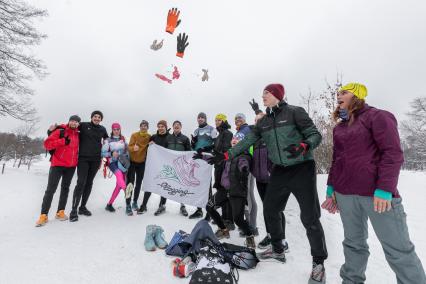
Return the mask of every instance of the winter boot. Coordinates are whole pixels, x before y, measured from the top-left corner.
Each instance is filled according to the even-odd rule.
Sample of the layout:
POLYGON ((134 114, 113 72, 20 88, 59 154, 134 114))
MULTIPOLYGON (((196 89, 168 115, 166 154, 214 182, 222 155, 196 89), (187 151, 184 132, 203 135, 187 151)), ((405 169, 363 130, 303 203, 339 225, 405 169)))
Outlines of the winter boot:
POLYGON ((131 205, 129 204, 130 205, 126 205, 126 214, 129 216, 133 216, 133 213, 131 205))
POLYGON ((112 204, 107 204, 105 208, 105 210, 111 212, 115 212, 116 211, 114 207, 113 208, 112 204))
POLYGON ((131 197, 133 192, 133 190, 134 188, 132 183, 129 183, 126 188, 125 191, 125 198, 127 199, 131 197))
POLYGON ((267 234, 263 240, 258 243, 258 248, 261 249, 266 249, 271 246, 271 239, 269 234, 267 234))
POLYGON ((78 217, 77 212, 76 210, 72 210, 70 213, 69 217, 69 221, 71 222, 75 222, 78 221, 78 217))
POLYGON ((164 213, 166 208, 165 205, 160 205, 157 210, 154 214, 156 216, 158 216, 164 213))
POLYGON ((246 247, 250 248, 255 250, 256 248, 255 239, 254 241, 254 237, 253 235, 251 236, 247 236, 246 239, 245 243, 246 247))
POLYGON ((142 206, 138 209, 137 214, 139 215, 143 214, 147 212, 147 209, 145 205, 140 205, 142 206))
POLYGON ((189 216, 189 219, 193 219, 202 218, 203 216, 203 212, 201 208, 197 208, 197 209, 194 213, 189 216))
POLYGON ((229 239, 230 237, 229 231, 226 227, 225 229, 219 229, 215 232, 215 236, 220 240, 225 238, 229 239))
POLYGON ((47 214, 41 214, 37 222, 36 223, 36 227, 40 227, 45 225, 48 221, 48 217, 47 214))
POLYGON ((180 210, 180 214, 186 217, 188 216, 188 213, 186 209, 185 205, 181 205, 180 210))
POLYGON ((64 210, 60 210, 56 213, 55 218, 61 221, 65 221, 68 220, 68 216, 65 214, 64 210))
POLYGON ((161 249, 165 249, 166 248, 168 244, 164 238, 164 230, 159 226, 155 226, 155 230, 153 235, 154 237, 154 241, 156 246, 161 249))
POLYGON ((88 216, 92 216, 92 213, 84 206, 85 207, 80 207, 78 211, 78 214, 81 215, 88 216))
POLYGON ((156 228, 156 226, 154 225, 148 225, 146 228, 146 234, 144 244, 146 250, 149 251, 155 251, 156 247, 154 240, 154 235, 156 228))
POLYGON ((257 257, 262 260, 269 260, 267 259, 275 260, 279 262, 284 263, 286 262, 286 258, 284 250, 280 253, 274 251, 271 245, 268 249, 263 252, 257 254, 257 257))
POLYGON ((321 284, 326 283, 325 274, 325 269, 323 264, 318 264, 314 262, 313 261, 313 265, 310 280, 309 278, 308 284, 321 284))
POLYGON ((139 207, 137 203, 137 201, 133 201, 132 204, 132 210, 137 211, 139 207))

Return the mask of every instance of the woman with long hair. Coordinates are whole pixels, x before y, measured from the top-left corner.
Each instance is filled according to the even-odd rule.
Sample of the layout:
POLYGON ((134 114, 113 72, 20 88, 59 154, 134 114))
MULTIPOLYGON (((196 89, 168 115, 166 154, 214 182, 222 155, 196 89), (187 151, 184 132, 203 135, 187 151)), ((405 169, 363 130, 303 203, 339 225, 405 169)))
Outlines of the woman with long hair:
POLYGON ((332 213, 340 212, 344 230, 344 237, 343 246, 345 258, 345 263, 341 266, 340 274, 344 283, 364 283, 366 279, 365 272, 369 255, 367 240, 368 236, 368 218, 384 250, 387 261, 396 275, 397 283, 426 283, 425 273, 409 237, 405 214, 397 186, 401 166, 403 162, 403 154, 401 148, 396 119, 391 113, 369 106, 364 102, 368 92, 364 85, 357 83, 350 83, 340 89, 337 95, 338 106, 333 114, 337 124, 333 131, 333 160, 327 183, 327 197, 322 207, 332 213))

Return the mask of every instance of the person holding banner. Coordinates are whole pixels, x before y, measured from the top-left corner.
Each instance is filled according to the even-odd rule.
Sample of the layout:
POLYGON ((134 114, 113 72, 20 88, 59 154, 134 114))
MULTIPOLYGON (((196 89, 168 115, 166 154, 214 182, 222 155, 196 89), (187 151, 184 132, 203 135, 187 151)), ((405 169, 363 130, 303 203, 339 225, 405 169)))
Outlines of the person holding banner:
MULTIPOLYGON (((119 123, 112 123, 112 132, 110 138, 105 139, 102 147, 102 157, 107 159, 106 163, 113 174, 116 178, 116 185, 110 199, 105 208, 108 212, 115 212, 115 207, 114 209, 113 204, 120 191, 126 189, 126 175, 127 169, 125 164, 122 160, 123 158, 128 159, 127 153, 127 145, 124 137, 121 133, 121 127, 119 123)), ((129 216, 133 215, 133 213, 130 204, 130 199, 126 199, 126 214, 129 216)), ((130 165, 130 161, 128 160, 128 165, 130 165)))

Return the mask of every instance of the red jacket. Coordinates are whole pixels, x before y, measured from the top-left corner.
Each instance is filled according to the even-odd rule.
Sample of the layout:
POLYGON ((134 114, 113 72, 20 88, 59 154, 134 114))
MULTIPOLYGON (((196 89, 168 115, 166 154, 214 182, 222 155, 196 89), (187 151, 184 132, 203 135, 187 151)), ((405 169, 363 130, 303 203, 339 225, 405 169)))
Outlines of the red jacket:
POLYGON ((60 138, 60 129, 57 129, 51 133, 51 134, 44 142, 44 146, 47 151, 55 150, 51 160, 51 166, 76 167, 78 162, 79 136, 78 129, 72 129, 67 125, 60 125, 59 127, 64 129, 64 138, 60 138), (66 138, 67 136, 70 141, 68 145, 65 144, 66 138))

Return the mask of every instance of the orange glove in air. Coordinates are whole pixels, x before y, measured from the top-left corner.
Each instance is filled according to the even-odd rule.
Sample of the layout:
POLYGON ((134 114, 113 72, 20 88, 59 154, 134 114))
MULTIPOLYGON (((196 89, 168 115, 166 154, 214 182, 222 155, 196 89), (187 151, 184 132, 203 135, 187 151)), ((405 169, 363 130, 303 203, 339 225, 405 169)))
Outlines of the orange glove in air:
POLYGON ((166 28, 166 32, 173 34, 174 31, 176 27, 180 24, 181 20, 178 20, 180 12, 180 11, 177 10, 177 8, 172 8, 172 9, 168 11, 167 22, 166 28))

